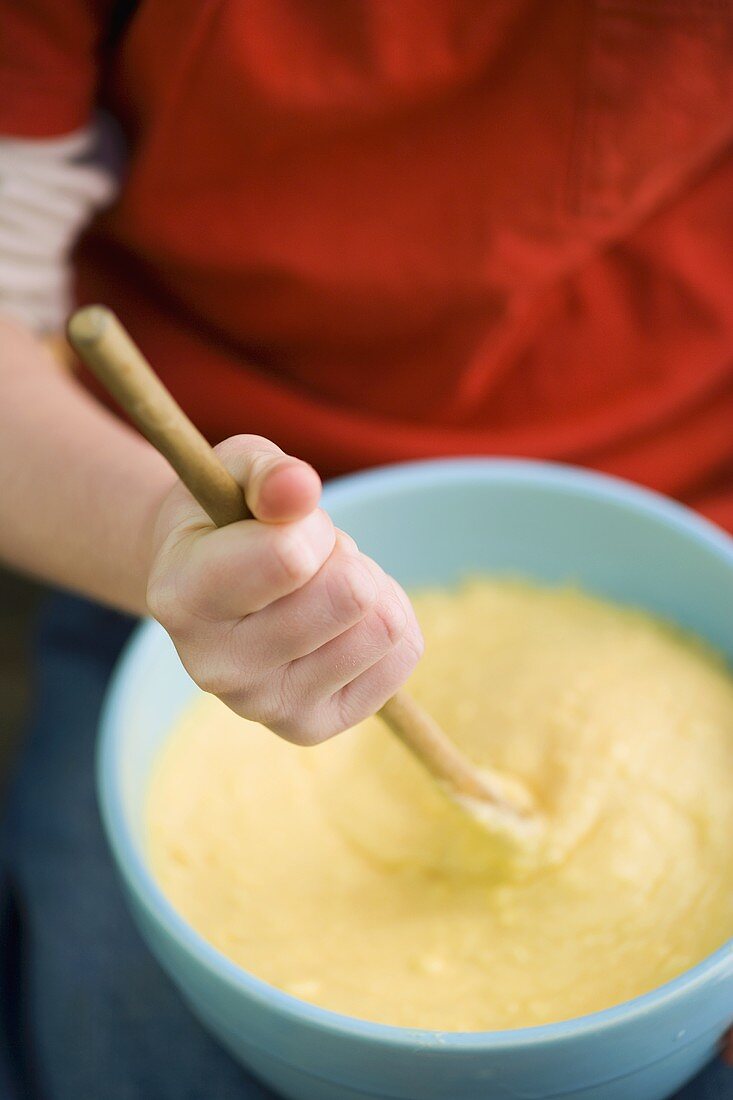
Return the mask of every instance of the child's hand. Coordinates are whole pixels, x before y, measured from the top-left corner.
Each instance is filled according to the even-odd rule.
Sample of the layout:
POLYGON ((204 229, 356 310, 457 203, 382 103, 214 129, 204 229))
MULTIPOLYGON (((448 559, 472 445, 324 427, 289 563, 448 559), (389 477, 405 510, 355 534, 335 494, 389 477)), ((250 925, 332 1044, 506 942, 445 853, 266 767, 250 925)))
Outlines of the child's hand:
POLYGON ((370 559, 361 554, 352 539, 335 529, 328 515, 317 507, 321 486, 315 470, 258 436, 237 436, 220 445, 216 451, 246 491, 247 504, 256 517, 217 530, 179 482, 167 496, 157 517, 153 539, 154 552, 147 592, 149 610, 169 632, 188 671, 201 688, 216 695, 240 715, 261 722, 289 740, 302 744, 315 744, 373 714, 407 678, 422 653, 422 639, 412 608, 403 590, 370 559))

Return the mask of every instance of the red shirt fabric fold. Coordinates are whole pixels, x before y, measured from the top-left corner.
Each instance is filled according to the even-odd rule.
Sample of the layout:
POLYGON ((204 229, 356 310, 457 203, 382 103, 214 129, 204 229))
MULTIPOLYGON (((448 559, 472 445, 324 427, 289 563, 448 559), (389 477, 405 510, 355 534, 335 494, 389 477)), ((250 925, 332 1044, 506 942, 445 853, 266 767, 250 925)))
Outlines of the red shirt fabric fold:
POLYGON ((240 431, 264 433, 329 475, 383 462, 447 454, 523 455, 578 463, 625 476, 680 498, 733 529, 733 9, 703 0, 564 0, 551 4, 534 0, 345 0, 337 4, 288 0, 140 0, 116 36, 117 4, 77 0, 30 0, 5 15, 0 41, 0 132, 32 136, 61 133, 82 124, 99 103, 120 119, 129 143, 129 167, 119 200, 84 239, 77 260, 79 300, 103 300, 117 310, 187 411, 213 441, 240 431))

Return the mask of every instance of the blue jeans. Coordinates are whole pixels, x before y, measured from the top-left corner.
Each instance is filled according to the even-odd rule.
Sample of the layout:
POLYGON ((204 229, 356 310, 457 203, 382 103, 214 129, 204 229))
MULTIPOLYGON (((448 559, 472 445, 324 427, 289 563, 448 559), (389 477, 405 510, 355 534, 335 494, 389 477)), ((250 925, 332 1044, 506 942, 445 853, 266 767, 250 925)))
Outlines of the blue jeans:
MULTIPOLYGON (((28 736, 8 793, 3 833, 2 928, 0 954, 0 1099, 6 1100, 266 1100, 274 1095, 247 1075, 197 1024, 140 940, 126 913, 98 817, 94 785, 94 744, 99 707, 113 663, 134 624, 130 619, 66 595, 51 599, 41 617, 36 642, 35 681, 28 736)), ((733 1072, 716 1063, 679 1094, 678 1100, 733 1100, 733 1072)))

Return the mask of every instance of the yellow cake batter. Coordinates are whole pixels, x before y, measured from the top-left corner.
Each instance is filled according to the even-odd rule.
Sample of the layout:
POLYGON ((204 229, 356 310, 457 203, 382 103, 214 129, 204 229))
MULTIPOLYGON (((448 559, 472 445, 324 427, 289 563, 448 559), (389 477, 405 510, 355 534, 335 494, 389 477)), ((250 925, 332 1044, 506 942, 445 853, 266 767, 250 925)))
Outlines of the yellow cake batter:
POLYGON ((305 1000, 371 1021, 449 1030, 506 1028, 560 1020, 606 1007, 650 990, 702 959, 733 935, 733 681, 722 660, 699 642, 637 611, 619 607, 571 589, 547 589, 518 582, 482 580, 453 592, 427 591, 414 599, 428 647, 408 687, 476 763, 495 766, 525 781, 546 821, 540 846, 528 860, 514 859, 451 804, 376 718, 316 749, 297 749, 204 696, 191 708, 161 754, 149 795, 149 850, 154 872, 173 903, 204 937, 247 970, 305 1000))

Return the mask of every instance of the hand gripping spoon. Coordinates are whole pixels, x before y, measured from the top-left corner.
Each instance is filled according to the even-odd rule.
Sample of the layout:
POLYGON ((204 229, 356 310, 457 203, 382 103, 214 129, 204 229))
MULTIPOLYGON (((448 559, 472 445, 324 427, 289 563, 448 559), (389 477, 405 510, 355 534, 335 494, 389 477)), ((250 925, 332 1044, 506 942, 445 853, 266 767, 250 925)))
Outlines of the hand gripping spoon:
MULTIPOLYGON (((217 527, 251 518, 242 489, 154 372, 115 315, 107 308, 95 305, 80 309, 69 319, 68 338, 80 357, 143 434, 168 461, 188 489, 217 527)), ((400 689, 380 708, 379 716, 457 804, 490 831, 521 842, 535 833, 539 819, 527 792, 519 782, 489 770, 476 768, 407 692, 400 689)))

